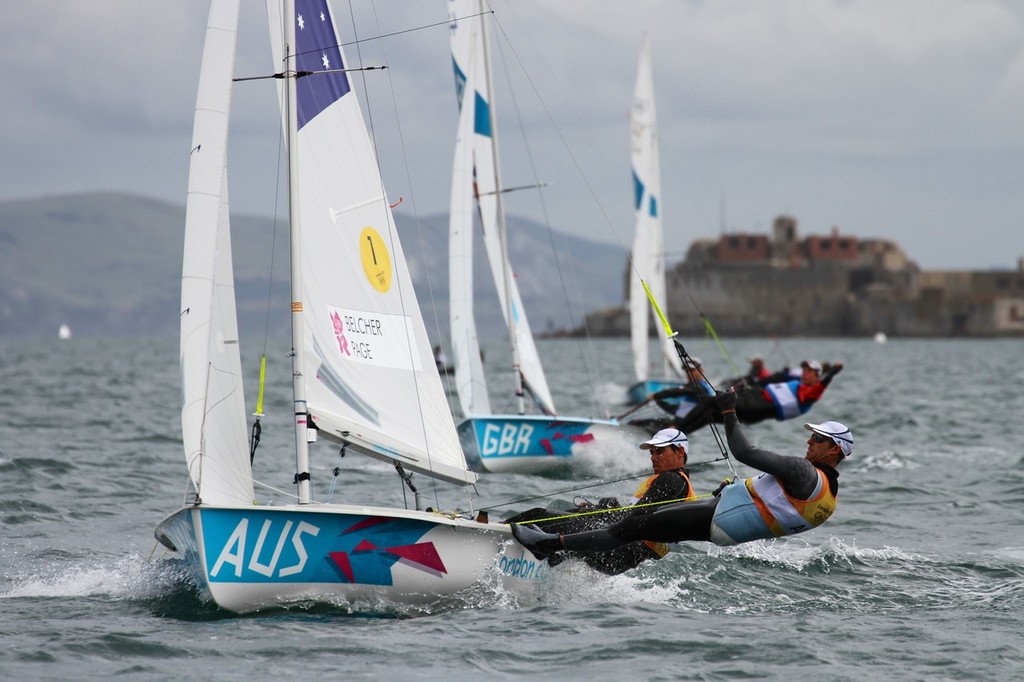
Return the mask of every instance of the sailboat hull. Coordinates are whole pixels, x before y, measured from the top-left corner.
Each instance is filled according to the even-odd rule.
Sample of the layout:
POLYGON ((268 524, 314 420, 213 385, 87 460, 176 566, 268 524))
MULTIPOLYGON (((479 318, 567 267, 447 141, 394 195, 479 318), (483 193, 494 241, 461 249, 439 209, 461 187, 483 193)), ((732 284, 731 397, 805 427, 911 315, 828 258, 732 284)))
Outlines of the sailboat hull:
POLYGON ((185 560, 211 599, 223 609, 243 613, 309 602, 356 604, 380 600, 390 604, 413 605, 431 603, 485 581, 495 580, 515 594, 528 593, 547 567, 512 539, 508 526, 453 519, 428 512, 336 505, 269 507, 184 507, 162 521, 154 532, 158 540, 185 560))
POLYGON ((644 402, 653 393, 668 389, 680 388, 686 384, 678 380, 666 379, 659 380, 653 379, 647 379, 634 384, 627 389, 627 405, 638 405, 644 402))
POLYGON ((493 473, 538 473, 570 465, 584 457, 590 449, 635 448, 649 436, 643 430, 611 420, 530 415, 492 415, 466 418, 459 424, 458 429, 463 448, 469 460, 484 470, 493 473))

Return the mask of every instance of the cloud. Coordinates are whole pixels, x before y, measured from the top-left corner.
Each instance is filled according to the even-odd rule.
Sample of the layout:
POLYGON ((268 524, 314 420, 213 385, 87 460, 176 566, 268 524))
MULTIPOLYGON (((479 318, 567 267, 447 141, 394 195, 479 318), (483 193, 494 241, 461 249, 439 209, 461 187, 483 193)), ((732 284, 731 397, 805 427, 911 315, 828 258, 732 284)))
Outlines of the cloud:
MULTIPOLYGON (((652 36, 669 250, 682 250, 692 238, 715 235, 719 229, 762 231, 779 210, 796 213, 804 231, 823 232, 836 225, 861 237, 893 237, 927 267, 968 267, 1007 264, 1024 252, 1021 226, 1024 136, 1024 4, 1011 0, 665 0, 626 2, 607 0, 497 0, 492 3, 502 150, 508 184, 525 184, 536 174, 550 185, 544 208, 555 228, 628 244, 632 228, 628 175, 628 115, 639 46, 645 30, 652 36), (962 227, 973 216, 980 216, 968 237, 962 227), (533 146, 529 157, 521 149, 520 138, 533 146)), ((164 3, 111 0, 65 2, 12 3, 0 25, 0 55, 6 68, 5 126, 0 130, 0 199, 93 189, 121 189, 182 202, 196 82, 208 4, 205 0, 164 3)), ((455 111, 444 2, 381 1, 355 7, 361 37, 403 32, 385 40, 349 45, 349 58, 390 66, 365 78, 372 100, 365 112, 382 135, 377 142, 390 193, 425 212, 447 211, 455 111)), ((264 214, 274 210, 278 147, 274 93, 264 85, 237 86, 233 108, 232 195, 236 207, 264 214)), ((270 71, 263 3, 245 0, 237 69, 245 75, 270 71)), ((512 212, 540 211, 538 202, 516 197, 512 212)))

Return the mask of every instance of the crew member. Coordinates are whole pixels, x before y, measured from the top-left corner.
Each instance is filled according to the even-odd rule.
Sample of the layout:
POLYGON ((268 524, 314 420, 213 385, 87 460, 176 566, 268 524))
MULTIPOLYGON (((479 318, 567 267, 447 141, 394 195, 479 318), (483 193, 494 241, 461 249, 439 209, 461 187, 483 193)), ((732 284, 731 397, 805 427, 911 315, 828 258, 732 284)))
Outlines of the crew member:
MULTIPOLYGON (((801 377, 760 386, 744 384, 733 387, 738 397, 736 409, 739 421, 744 424, 752 424, 771 419, 782 421, 804 415, 819 400, 833 379, 844 368, 841 362, 831 363, 826 371, 817 360, 806 360, 801 363, 801 377)), ((722 415, 714 401, 707 401, 702 409, 690 411, 685 418, 671 420, 672 425, 690 434, 712 422, 723 423, 722 415)), ((655 424, 665 426, 665 420, 656 420, 655 424)), ((649 421, 643 424, 649 428, 649 421)))
MULTIPOLYGON (((648 515, 658 508, 651 503, 692 499, 694 495, 685 469, 688 456, 688 439, 684 433, 673 427, 659 432, 649 440, 640 445, 640 449, 649 451, 653 473, 637 489, 628 505, 635 508, 596 514, 575 515, 538 522, 535 527, 552 533, 571 533, 599 528, 630 517, 648 515)), ((603 553, 585 553, 577 556, 595 569, 609 575, 615 575, 630 569, 649 559, 660 559, 671 550, 666 544, 637 540, 603 553)), ((509 523, 520 524, 534 519, 565 515, 567 513, 536 508, 509 519, 509 523)), ((597 504, 583 503, 577 506, 576 513, 621 507, 615 498, 602 498, 597 504)), ((558 552, 547 557, 550 564, 554 566, 575 554, 571 552, 558 552)))
POLYGON ((716 495, 706 500, 665 504, 650 514, 633 516, 604 529, 566 535, 557 535, 528 527, 512 525, 515 538, 540 559, 555 551, 604 552, 641 539, 660 542, 710 541, 718 545, 728 545, 801 533, 820 525, 830 519, 836 507, 839 487, 836 466, 853 452, 853 436, 849 428, 835 421, 803 425, 811 434, 804 457, 786 456, 752 446, 743 433, 737 417, 737 395, 732 390, 718 393, 716 402, 724 416, 729 448, 738 461, 765 472, 759 476, 724 485, 716 495))

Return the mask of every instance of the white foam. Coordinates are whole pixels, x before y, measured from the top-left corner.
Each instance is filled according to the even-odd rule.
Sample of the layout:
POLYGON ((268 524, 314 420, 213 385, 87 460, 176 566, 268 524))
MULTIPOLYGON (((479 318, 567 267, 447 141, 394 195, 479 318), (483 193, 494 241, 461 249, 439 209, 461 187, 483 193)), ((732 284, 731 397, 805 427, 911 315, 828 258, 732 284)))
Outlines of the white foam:
POLYGON ((594 387, 594 396, 598 403, 603 406, 623 406, 628 398, 627 387, 614 382, 605 382, 594 387))
POLYGON ((148 561, 139 555, 129 555, 119 559, 110 566, 97 565, 97 562, 81 563, 61 566, 60 571, 48 575, 44 573, 12 578, 13 587, 0 595, 0 599, 109 596, 115 598, 146 598, 158 596, 167 592, 168 588, 178 580, 176 573, 160 561, 148 561))
POLYGON ((731 556, 758 560, 799 570, 826 561, 830 563, 843 562, 849 563, 854 559, 869 561, 930 561, 925 557, 909 554, 897 548, 887 546, 880 549, 861 549, 835 536, 830 536, 818 544, 813 544, 804 538, 794 537, 782 539, 757 541, 730 547, 709 546, 709 555, 717 557, 731 556))

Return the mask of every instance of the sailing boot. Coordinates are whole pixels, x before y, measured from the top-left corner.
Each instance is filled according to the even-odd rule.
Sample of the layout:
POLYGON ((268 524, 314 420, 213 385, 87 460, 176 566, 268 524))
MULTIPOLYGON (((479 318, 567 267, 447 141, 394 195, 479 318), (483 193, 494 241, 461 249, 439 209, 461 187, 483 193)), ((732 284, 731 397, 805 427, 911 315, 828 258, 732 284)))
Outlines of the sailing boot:
POLYGON ((545 532, 540 530, 534 525, 521 525, 513 523, 511 527, 512 534, 518 542, 529 550, 539 560, 543 560, 550 555, 563 549, 560 535, 545 532))

